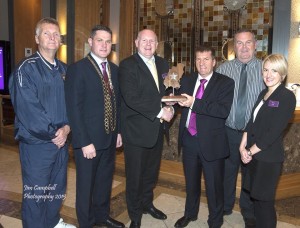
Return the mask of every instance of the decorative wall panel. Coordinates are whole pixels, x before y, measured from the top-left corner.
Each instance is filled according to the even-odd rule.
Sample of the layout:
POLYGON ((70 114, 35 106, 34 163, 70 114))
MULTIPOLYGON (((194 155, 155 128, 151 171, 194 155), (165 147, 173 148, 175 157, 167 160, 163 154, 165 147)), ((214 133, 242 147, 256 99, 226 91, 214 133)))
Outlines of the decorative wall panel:
MULTIPOLYGON (((221 63, 222 57, 221 53, 223 40, 231 35, 229 32, 231 28, 230 13, 224 10, 224 0, 174 0, 174 15, 170 16, 168 20, 168 29, 164 28, 164 23, 162 23, 162 19, 158 17, 155 11, 155 0, 141 0, 139 7, 139 29, 148 28, 153 29, 158 35, 160 39, 167 30, 169 39, 172 43, 173 53, 173 57, 172 61, 174 66, 180 62, 187 66, 186 70, 192 69, 193 61, 194 49, 201 44, 209 45, 215 48, 218 62, 221 63)), ((257 55, 260 59, 267 55, 270 46, 272 26, 273 0, 247 0, 246 8, 240 12, 238 28, 246 28, 252 30, 256 35, 257 41, 257 55)))

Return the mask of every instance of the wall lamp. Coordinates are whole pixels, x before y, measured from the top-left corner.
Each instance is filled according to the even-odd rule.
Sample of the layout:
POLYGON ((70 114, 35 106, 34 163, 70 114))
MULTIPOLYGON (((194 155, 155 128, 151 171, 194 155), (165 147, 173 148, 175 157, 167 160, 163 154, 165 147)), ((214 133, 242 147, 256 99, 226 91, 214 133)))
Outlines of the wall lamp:
POLYGON ((115 44, 113 43, 111 47, 111 50, 115 52, 117 51, 117 44, 115 44))
POLYGON ((67 43, 67 36, 68 35, 65 34, 61 35, 61 43, 62 45, 66 45, 67 43))
POLYGON ((300 23, 299 21, 298 28, 298 36, 300 39, 300 23))

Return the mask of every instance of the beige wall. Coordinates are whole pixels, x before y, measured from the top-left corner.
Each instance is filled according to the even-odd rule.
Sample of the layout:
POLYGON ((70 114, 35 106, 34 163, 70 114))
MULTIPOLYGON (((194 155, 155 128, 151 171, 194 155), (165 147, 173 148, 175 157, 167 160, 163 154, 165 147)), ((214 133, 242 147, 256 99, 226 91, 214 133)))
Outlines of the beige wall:
POLYGON ((85 43, 87 43, 90 33, 92 27, 100 23, 100 13, 101 1, 93 0, 85 1, 87 0, 78 0, 76 1, 75 2, 75 48, 75 59, 73 60, 77 61, 83 58, 84 57, 85 49, 85 43))
POLYGON ((28 1, 20 0, 14 0, 14 36, 15 38, 12 45, 15 45, 15 62, 16 64, 20 61, 25 57, 25 48, 32 48, 32 54, 37 50, 37 46, 34 37, 35 33, 35 29, 36 23, 40 20, 41 16, 41 0, 26 0, 28 1))
POLYGON ((300 20, 300 0, 292 0, 291 9, 291 21, 290 36, 290 40, 288 56, 289 67, 288 72, 287 82, 290 83, 300 83, 300 63, 299 65, 300 57, 300 37, 298 36, 298 32, 300 20))

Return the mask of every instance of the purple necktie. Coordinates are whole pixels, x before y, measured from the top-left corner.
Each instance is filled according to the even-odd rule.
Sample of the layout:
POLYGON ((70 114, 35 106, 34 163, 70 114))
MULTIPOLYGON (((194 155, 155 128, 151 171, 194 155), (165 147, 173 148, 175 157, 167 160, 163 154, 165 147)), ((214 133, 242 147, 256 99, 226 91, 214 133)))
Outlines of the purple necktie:
MULTIPOLYGON (((196 119, 196 114, 195 112, 191 112, 188 128, 189 133, 193 136, 197 134, 196 119)), ((200 81, 200 85, 196 93, 196 98, 201 99, 204 93, 205 86, 204 88, 204 86, 207 81, 206 79, 201 79, 200 81)))
POLYGON ((103 78, 107 85, 110 91, 109 80, 108 75, 106 70, 106 66, 107 62, 102 62, 101 65, 103 78))

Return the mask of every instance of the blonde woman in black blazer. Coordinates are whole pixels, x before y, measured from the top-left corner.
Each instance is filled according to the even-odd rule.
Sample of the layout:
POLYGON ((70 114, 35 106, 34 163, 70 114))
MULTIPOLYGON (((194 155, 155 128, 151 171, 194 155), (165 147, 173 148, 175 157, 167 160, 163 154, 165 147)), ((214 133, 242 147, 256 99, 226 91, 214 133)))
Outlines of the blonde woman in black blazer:
POLYGON ((295 95, 285 87, 282 83, 287 74, 287 61, 282 55, 276 54, 270 54, 263 62, 263 78, 267 88, 261 92, 253 109, 251 118, 246 127, 240 146, 240 152, 243 163, 248 164, 247 169, 246 176, 242 187, 249 191, 254 201, 254 206, 256 221, 256 228, 275 228, 277 223, 276 211, 274 205, 276 188, 281 171, 284 158, 283 137, 283 133, 295 109, 296 102, 295 95))

